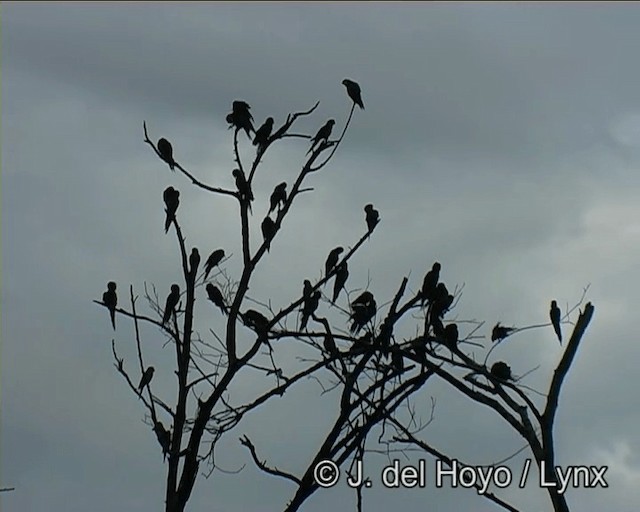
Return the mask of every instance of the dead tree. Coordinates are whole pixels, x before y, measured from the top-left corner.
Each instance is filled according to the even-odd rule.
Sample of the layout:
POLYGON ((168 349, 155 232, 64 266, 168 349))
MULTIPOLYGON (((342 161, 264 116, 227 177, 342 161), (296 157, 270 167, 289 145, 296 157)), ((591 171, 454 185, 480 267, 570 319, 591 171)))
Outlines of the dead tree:
MULTIPOLYGON (((215 468, 215 449, 221 438, 239 428, 242 420, 275 397, 281 397, 294 385, 312 379, 338 398, 338 413, 323 442, 313 451, 305 472, 297 476, 259 458, 259 448, 245 435, 239 439, 258 468, 268 474, 290 481, 295 489, 285 511, 295 512, 321 486, 316 473, 319 462, 331 459, 337 468, 346 467, 351 475, 357 461, 370 452, 367 446, 393 427, 397 441, 430 446, 418 439, 412 401, 430 380, 441 377, 478 402, 478 382, 468 387, 448 370, 445 365, 461 366, 486 380, 486 403, 496 394, 517 411, 523 423, 526 415, 506 391, 511 390, 529 406, 528 399, 507 379, 498 382, 486 367, 459 351, 457 330, 441 322, 453 304, 453 297, 433 273, 418 291, 408 291, 408 278, 404 278, 392 299, 379 307, 372 292, 361 287, 353 300, 348 268, 358 250, 371 237, 381 217, 372 204, 366 204, 362 235, 347 248, 326 249, 327 263, 321 279, 305 281, 300 294, 279 310, 272 307, 270 301, 247 295, 251 280, 270 250, 301 195, 312 190, 304 181, 330 163, 350 124, 356 104, 363 107, 360 89, 345 80, 353 104, 340 135, 332 138, 335 121, 330 119, 313 135, 292 132, 295 121, 314 113, 318 107, 288 115, 285 122, 275 130, 271 116, 255 131, 249 104, 235 100, 227 120, 233 131, 233 187, 226 188, 205 183, 181 165, 170 142, 163 137, 154 145, 144 122, 144 140, 171 171, 178 171, 204 192, 234 200, 238 203, 242 269, 238 277, 229 276, 224 266, 229 256, 221 247, 203 258, 196 247, 187 247, 180 218, 180 191, 168 186, 164 193, 166 233, 173 227, 181 257, 181 284, 173 283, 165 300, 145 286, 145 297, 153 314, 144 314, 138 310, 138 296, 129 288, 130 309, 118 305, 116 282, 110 282, 99 304, 108 309, 114 331, 117 317, 132 319, 137 350, 136 371, 125 363, 111 340, 116 369, 146 409, 146 419, 155 435, 167 465, 165 512, 184 512, 199 474, 210 475, 215 468), (254 190, 254 176, 265 154, 273 144, 289 137, 310 144, 303 166, 293 181, 276 185, 270 197, 270 210, 264 218, 257 218, 251 204, 264 191, 254 190), (141 324, 155 326, 175 349, 175 369, 151 367, 141 347, 141 324), (214 342, 202 339, 194 328, 194 303, 200 295, 211 301, 225 322, 220 334, 213 329, 214 342), (270 384, 245 403, 236 403, 228 390, 247 368, 264 373, 270 384), (315 356, 298 358, 299 368, 281 368, 275 362, 283 340, 311 350, 315 356), (399 320, 417 313, 425 315, 424 333, 401 341, 395 334, 399 320), (154 393, 154 374, 176 374, 177 396, 173 404, 154 393), (257 150, 249 166, 241 159, 240 143, 246 134, 257 150), (251 232, 261 233, 261 243, 252 248, 251 232), (330 304, 335 315, 321 316, 320 309, 330 304), (449 348, 451 355, 443 359, 436 345, 449 348), (333 293, 327 296, 322 290, 333 282, 333 293), (348 317, 347 328, 336 312, 348 317)), ((541 460, 553 460, 553 452, 544 452, 553 442, 551 432, 538 451, 541 460)), ((511 424, 533 442, 533 431, 506 414, 511 424)), ((354 487, 361 511, 363 484, 354 487)), ((551 426, 557 401, 544 416, 551 426)), ((552 385, 559 392, 562 377, 552 385)), ((578 337, 568 343, 577 350, 578 337)), ((353 213, 362 219, 360 207, 353 213)))

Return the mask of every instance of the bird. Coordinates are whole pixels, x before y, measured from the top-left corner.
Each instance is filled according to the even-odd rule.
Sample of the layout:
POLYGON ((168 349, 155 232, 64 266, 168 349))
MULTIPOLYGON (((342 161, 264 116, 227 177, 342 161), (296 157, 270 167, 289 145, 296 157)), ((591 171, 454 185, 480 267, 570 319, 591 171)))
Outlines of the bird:
POLYGON ((287 184, 286 182, 282 182, 275 187, 273 192, 270 197, 270 208, 268 213, 270 213, 274 210, 281 204, 284 206, 287 200, 287 194, 286 190, 287 184))
POLYGON ((226 305, 224 301, 224 298, 219 288, 211 283, 206 284, 206 290, 208 297, 214 304, 220 308, 223 314, 227 314, 228 310, 226 305))
POLYGON ((404 372, 404 359, 402 351, 398 348, 391 352, 391 361, 394 368, 396 372, 400 374, 404 372))
POLYGON ((354 103, 364 110, 364 107, 361 96, 361 90, 359 84, 349 79, 343 79, 342 84, 346 87, 348 96, 352 99, 354 103))
POLYGON ((311 297, 313 289, 311 282, 308 280, 304 280, 303 285, 303 299, 307 299, 311 297))
POLYGON ((560 322, 561 320, 561 312, 557 305, 556 300, 552 300, 549 314, 555 332, 561 345, 562 343, 562 335, 560 322))
POLYGON ((433 293, 433 297, 431 305, 431 312, 430 317, 433 322, 433 318, 442 318, 451 306, 454 300, 454 296, 449 293, 444 283, 440 282, 437 285, 433 293))
POLYGON ((331 355, 334 355, 339 353, 337 347, 335 343, 335 340, 331 333, 327 333, 324 338, 323 342, 323 346, 326 352, 327 352, 331 355))
POLYGON ((368 291, 365 291, 359 295, 353 302, 352 300, 351 307, 352 309, 359 306, 363 306, 371 302, 374 298, 372 293, 368 291))
POLYGON ((205 274, 204 278, 206 280, 213 267, 219 264, 225 256, 225 251, 222 249, 217 249, 212 252, 208 258, 205 263, 205 274))
POLYGON ((253 145, 259 147, 259 149, 267 145, 270 136, 273 128, 274 120, 272 117, 268 117, 264 123, 259 127, 254 136, 253 145))
POLYGON ((516 328, 511 328, 503 326, 499 322, 492 328, 491 341, 493 342, 501 340, 509 336, 516 328))
POLYGON ((305 330, 309 319, 316 311, 319 305, 319 301, 321 297, 321 291, 316 291, 305 298, 302 309, 302 316, 300 329, 301 331, 305 330))
POLYGON ((340 246, 333 249, 329 254, 326 260, 325 265, 325 277, 328 277, 330 273, 336 266, 338 262, 340 254, 345 250, 340 246))
POLYGON ((511 369, 509 365, 502 361, 498 361, 492 365, 490 371, 491 375, 501 380, 508 380, 512 377, 511 373, 511 369))
POLYGON ((176 307, 179 301, 180 295, 180 290, 179 285, 175 284, 171 284, 171 291, 167 298, 163 316, 162 325, 165 325, 170 318, 176 307))
POLYGON ((255 132, 252 122, 253 118, 249 111, 250 107, 245 101, 237 100, 232 103, 232 112, 225 118, 232 128, 234 126, 238 129, 244 129, 248 137, 251 138, 251 131, 255 132))
POLYGON ((350 329, 352 334, 356 333, 370 321, 375 316, 377 308, 377 305, 373 295, 371 292, 365 291, 350 304, 352 312, 349 318, 353 321, 350 329))
POLYGON ((438 283, 440 270, 441 270, 441 265, 439 262, 435 262, 432 266, 431 270, 427 272, 424 278, 421 290, 421 305, 423 306, 426 301, 431 301, 432 299, 438 283))
POLYGON ((336 302, 340 292, 345 286, 347 280, 349 276, 348 266, 346 261, 344 261, 337 267, 336 274, 334 284, 332 302, 336 302))
POLYGON ((160 138, 157 144, 157 148, 161 158, 167 163, 172 171, 175 171, 175 162, 173 158, 173 149, 171 144, 168 140, 164 138, 160 138))
POLYGON ((313 151, 317 144, 318 144, 322 141, 326 143, 330 135, 335 124, 335 119, 329 119, 318 131, 315 136, 311 140, 311 147, 307 153, 313 151))
POLYGON ((141 392, 144 387, 148 385, 151 381, 153 377, 154 373, 155 370, 153 366, 149 366, 144 372, 142 376, 138 387, 138 391, 141 392))
POLYGON ((446 346, 452 350, 456 347, 459 337, 459 333, 457 325, 454 323, 452 323, 447 325, 444 329, 443 337, 446 346))
POLYGON ((166 214, 165 227, 165 233, 169 233, 168 232, 171 222, 175 221, 175 216, 177 209, 179 205, 179 200, 180 192, 169 186, 164 190, 163 194, 163 198, 166 206, 165 210, 166 214))
POLYGON ((199 252, 197 248, 193 248, 189 258, 190 269, 190 273, 193 278, 195 279, 195 278, 199 264, 201 260, 201 258, 199 252))
POLYGON ((245 324, 246 325, 251 328, 257 333, 259 337, 266 338, 269 321, 266 317, 257 311, 252 309, 248 309, 242 316, 242 318, 245 324))
POLYGON ((171 437, 170 432, 166 430, 163 424, 159 421, 154 424, 153 429, 162 448, 163 456, 166 460, 166 454, 170 451, 171 437))
POLYGON ((109 311, 110 315, 111 322, 114 330, 115 330, 115 315, 117 303, 116 283, 110 280, 107 285, 107 291, 103 293, 103 302, 107 307, 109 311))
POLYGON ((240 194, 240 199, 251 202, 254 198, 250 185, 247 180, 242 170, 236 168, 231 172, 235 179, 236 186, 240 194))
POLYGON ((276 230, 276 225, 274 221, 267 215, 263 221, 261 225, 261 229, 263 236, 264 241, 266 244, 267 251, 269 251, 271 239, 275 236, 276 230))
POLYGON ((371 233, 379 222, 379 212, 374 208, 372 204, 367 204, 364 208, 365 213, 365 217, 368 230, 368 233, 371 233))

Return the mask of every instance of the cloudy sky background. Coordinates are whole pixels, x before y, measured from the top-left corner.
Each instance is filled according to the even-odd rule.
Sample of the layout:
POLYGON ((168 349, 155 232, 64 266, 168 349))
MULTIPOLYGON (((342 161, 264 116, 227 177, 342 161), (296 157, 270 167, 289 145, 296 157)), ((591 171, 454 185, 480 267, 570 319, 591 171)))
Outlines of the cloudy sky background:
MULTIPOLYGON (((152 139, 170 138, 177 160, 206 183, 232 188, 232 135, 224 120, 234 98, 248 100, 257 123, 272 115, 280 125, 289 113, 321 103, 314 116, 299 121, 296 131, 312 133, 331 116, 341 129, 351 106, 340 81, 347 76, 361 83, 366 111, 356 111, 349 132, 330 165, 309 180, 315 191, 300 197, 257 275, 250 294, 283 306, 300 292, 303 278, 318 278, 330 248, 352 245, 364 233, 363 204, 373 202, 383 220, 351 264, 351 288, 370 287, 380 303, 390 300, 404 275, 415 290, 435 259, 443 263, 442 277, 450 288, 465 286, 454 317, 486 321, 484 336, 497 320, 520 326, 547 322, 549 300, 556 298, 563 309, 578 302, 586 285, 596 313, 563 389, 556 426, 558 464, 608 465, 609 489, 568 491, 571 510, 631 512, 640 508, 640 396, 637 392, 638 345, 633 320, 640 280, 640 67, 640 6, 633 4, 534 5, 530 4, 22 4, 2 4, 2 424, 0 485, 18 488, 0 499, 5 511, 158 510, 163 508, 165 468, 139 403, 113 369, 107 313, 91 301, 100 298, 108 279, 118 281, 120 304, 125 304, 130 283, 142 295, 144 283, 155 284, 162 299, 180 275, 175 236, 164 234, 162 192, 169 184, 181 190, 180 221, 189 241, 205 255, 219 246, 234 254, 227 266, 230 274, 239 269, 237 208, 232 200, 194 189, 183 175, 171 173, 143 141, 142 121, 146 119, 152 139)), ((290 484, 257 472, 236 438, 248 433, 269 463, 296 473, 302 471, 335 412, 331 401, 318 401, 319 387, 310 382, 250 419, 221 446, 218 463, 229 472, 247 466, 240 474, 217 473, 196 483, 189 510, 281 510, 293 491, 290 484)), ((469 463, 490 465, 523 446, 498 417, 435 384, 422 392, 424 417, 431 395, 437 398, 436 420, 424 434, 429 441, 469 463)), ((365 493, 365 510, 497 510, 474 492, 430 487, 411 491, 375 489, 365 493)), ((497 352, 519 376, 540 365, 524 382, 543 391, 562 352, 550 328, 522 332, 497 352)), ((270 149, 255 182, 255 238, 274 184, 295 178, 308 143, 290 139, 270 149)), ((172 397, 171 355, 157 329, 144 330, 145 359, 156 366, 157 392, 172 397)), ((315 493, 304 510, 352 509, 354 495, 343 488, 315 493)), ((500 495, 525 511, 551 510, 545 492, 511 487, 500 495)), ((119 317, 116 343, 133 370, 135 364, 131 323, 119 317)), ((202 332, 221 323, 201 296, 202 332)), ((264 378, 248 372, 237 393, 248 392, 264 378)), ((527 454, 509 462, 518 471, 527 454)), ((386 460, 372 457, 372 471, 386 460)))

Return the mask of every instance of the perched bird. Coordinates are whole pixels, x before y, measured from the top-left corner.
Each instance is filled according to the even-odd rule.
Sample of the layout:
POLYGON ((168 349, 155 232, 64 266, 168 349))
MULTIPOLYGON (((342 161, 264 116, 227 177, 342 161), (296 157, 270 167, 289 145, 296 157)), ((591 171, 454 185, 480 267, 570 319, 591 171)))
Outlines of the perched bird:
POLYGON ((430 271, 428 271, 424 278, 421 290, 421 305, 423 306, 426 301, 432 302, 433 298, 439 278, 439 274, 441 269, 441 265, 439 262, 435 262, 432 267, 430 271))
POLYGON ((180 290, 179 285, 175 284, 171 284, 171 291, 167 298, 163 316, 162 325, 165 325, 170 318, 175 309, 178 304, 180 297, 180 290))
POLYGON ((109 311, 110 315, 111 322, 114 330, 115 330, 115 315, 117 303, 116 282, 110 281, 107 285, 107 291, 103 293, 103 302, 107 307, 109 311))
POLYGON ((374 300, 373 294, 369 291, 365 291, 359 295, 353 302, 352 300, 351 307, 352 309, 359 306, 364 306, 374 300))
POLYGON ((171 143, 165 138, 160 138, 157 144, 157 148, 161 158, 169 165, 171 170, 175 172, 175 162, 173 158, 173 151, 171 143))
POLYGON ((272 117, 268 117, 264 123, 259 128, 255 133, 253 144, 255 146, 259 146, 259 148, 266 146, 267 144, 273 128, 274 120, 272 117))
POLYGON ((303 285, 303 298, 306 299, 310 298, 312 294, 312 287, 313 289, 311 282, 308 280, 304 280, 303 285))
POLYGON ((283 207, 287 201, 287 183, 284 181, 274 188, 270 198, 269 199, 269 213, 275 210, 281 203, 283 207))
POLYGON ((448 347, 452 350, 456 347, 459 337, 459 333, 457 325, 454 323, 452 323, 447 325, 444 329, 443 336, 445 344, 448 347))
POLYGON ((490 372, 492 376, 502 380, 508 380, 512 378, 511 369, 509 365, 502 361, 498 361, 492 365, 490 372))
POLYGON ((246 325, 252 329, 261 337, 266 337, 267 332, 267 328, 269 321, 266 317, 257 311, 252 309, 248 309, 242 316, 243 320, 246 325))
POLYGON ((199 252, 197 248, 193 248, 189 258, 190 269, 190 273, 194 280, 196 275, 197 271, 201 258, 199 252))
POLYGON ((336 302, 340 292, 345 286, 347 280, 349 276, 348 266, 346 261, 343 261, 338 267, 336 271, 333 292, 332 302, 336 302))
POLYGON ((305 298, 302 309, 302 316, 300 330, 305 330, 309 319, 315 312, 319 306, 319 302, 321 295, 321 291, 316 291, 305 298))
POLYGON ((370 321, 375 316, 377 309, 377 304, 371 292, 365 291, 355 300, 351 304, 351 308, 352 312, 350 316, 352 323, 350 330, 352 334, 356 333, 370 321))
POLYGON ((240 199, 248 202, 253 201, 254 197, 250 185, 241 169, 235 169, 231 172, 235 179, 236 186, 240 194, 240 199))
POLYGON ((204 278, 206 280, 213 267, 219 264, 225 256, 225 251, 222 249, 218 249, 213 251, 208 258, 205 263, 205 274, 204 278))
POLYGON ((248 137, 251 138, 251 131, 255 132, 252 122, 253 118, 249 111, 250 107, 245 101, 235 100, 232 105, 232 111, 226 118, 227 122, 233 127, 237 129, 244 129, 248 137))
POLYGON ((334 355, 339 353, 336 345, 334 337, 329 333, 327 333, 324 338, 323 342, 323 346, 326 352, 333 356, 334 355))
POLYGON ((179 200, 180 192, 169 186, 164 190, 163 194, 163 198, 166 206, 165 210, 166 214, 165 227, 165 233, 167 233, 171 224, 175 219, 175 215, 179 204, 179 200))
POLYGON ((434 292, 433 293, 433 299, 431 305, 431 314, 430 316, 432 322, 434 318, 443 318, 445 314, 451 306, 454 300, 454 296, 449 293, 444 283, 438 283, 434 292))
POLYGON ((561 345, 562 343, 562 335, 560 322, 561 320, 561 312, 557 305, 556 300, 552 300, 549 314, 555 332, 561 345))
POLYGON ((153 366, 149 366, 144 372, 142 376, 139 384, 138 389, 141 392, 143 388, 147 386, 151 381, 153 377, 154 373, 155 370, 153 366))
POLYGON ((315 149, 316 145, 322 142, 328 142, 329 137, 335 124, 335 120, 329 119, 318 131, 315 136, 311 140, 311 147, 307 153, 307 154, 315 149))
POLYGON ((397 348, 391 352, 391 361, 393 366, 397 373, 404 373, 404 359, 402 351, 398 348, 397 348))
POLYGON ((262 232, 264 241, 266 243, 267 251, 269 251, 270 247, 270 243, 276 232, 276 225, 274 221, 268 216, 266 216, 261 225, 262 232))
POLYGON ((365 216, 368 232, 371 233, 379 222, 379 212, 374 208, 372 204, 367 204, 364 209, 366 216, 365 216))
POLYGON ((493 342, 504 339, 510 335, 516 328, 511 328, 503 326, 499 322, 492 328, 491 341, 493 342))
POLYGON ((330 252, 325 263, 325 277, 327 277, 337 264, 339 259, 340 254, 344 251, 343 247, 336 247, 330 252))
POLYGON ((170 450, 171 436, 169 431, 165 429, 164 425, 159 421, 154 424, 153 429, 162 448, 163 456, 166 460, 166 456, 170 450))
POLYGON ((227 314, 228 310, 221 292, 216 286, 209 282, 206 286, 206 290, 208 297, 214 304, 220 308, 223 314, 227 314))
POLYGON ((354 103, 364 110, 364 107, 361 96, 361 90, 359 84, 349 79, 343 79, 342 84, 346 87, 348 96, 352 99, 354 103))

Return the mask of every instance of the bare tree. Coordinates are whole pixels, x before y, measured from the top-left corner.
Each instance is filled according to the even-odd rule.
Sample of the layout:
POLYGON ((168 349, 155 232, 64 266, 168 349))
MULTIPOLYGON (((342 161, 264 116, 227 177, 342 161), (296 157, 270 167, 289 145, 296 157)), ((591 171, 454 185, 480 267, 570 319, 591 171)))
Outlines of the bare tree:
MULTIPOLYGON (((236 187, 228 189, 204 183, 176 160, 171 143, 163 137, 154 144, 144 123, 144 140, 171 170, 180 172, 202 191, 238 201, 242 268, 238 277, 231 277, 224 267, 229 257, 222 247, 203 259, 196 247, 188 248, 179 218, 180 192, 172 187, 165 189, 165 232, 173 227, 181 257, 182 285, 175 283, 164 301, 155 289, 144 289, 151 316, 138 312, 138 296, 129 288, 130 308, 118 307, 117 285, 111 281, 99 304, 108 309, 115 330, 116 314, 133 319, 138 358, 137 373, 126 365, 112 341, 116 369, 142 402, 167 464, 166 512, 184 512, 199 474, 210 475, 215 468, 215 448, 222 438, 240 426, 242 420, 275 397, 281 397, 296 384, 312 379, 321 386, 322 394, 334 393, 339 411, 324 440, 314 449, 304 472, 298 476, 260 458, 255 442, 245 435, 239 439, 256 466, 267 474, 288 480, 294 487, 292 499, 283 509, 295 512, 323 483, 317 472, 320 465, 332 460, 334 470, 345 466, 350 477, 356 476, 357 462, 384 445, 387 455, 396 443, 401 451, 411 444, 445 462, 453 460, 418 437, 428 423, 420 422, 412 405, 428 381, 442 379, 473 400, 493 408, 529 443, 538 463, 553 466, 553 424, 559 391, 594 308, 589 305, 580 317, 552 383, 546 408, 540 413, 512 376, 506 364, 490 367, 463 352, 456 323, 444 324, 448 311, 455 306, 455 297, 439 279, 440 264, 436 262, 417 291, 409 290, 409 278, 404 278, 388 302, 378 304, 370 290, 349 283, 349 267, 358 251, 375 230, 381 216, 371 203, 364 207, 363 233, 348 249, 326 247, 327 260, 323 276, 314 282, 305 279, 300 294, 277 310, 268 299, 248 295, 249 284, 301 195, 314 189, 305 186, 305 180, 331 162, 348 129, 356 106, 364 109, 360 88, 355 82, 345 79, 348 95, 353 102, 347 119, 338 137, 332 137, 336 121, 328 119, 314 135, 293 132, 297 119, 313 115, 318 106, 288 115, 285 122, 275 130, 271 116, 256 130, 248 103, 235 100, 227 120, 233 131, 233 175, 236 187), (254 217, 253 202, 263 191, 254 190, 254 177, 263 157, 272 145, 286 138, 299 139, 307 146, 306 160, 293 183, 278 183, 271 192, 269 213, 261 219, 254 217), (175 348, 177 398, 173 404, 153 392, 155 368, 146 364, 141 345, 140 323, 156 326, 175 348), (211 331, 214 340, 205 340, 194 330, 194 304, 197 295, 206 296, 224 317, 224 329, 211 331), (231 385, 248 369, 261 372, 267 377, 267 389, 256 390, 253 398, 237 403, 230 391, 231 385), (302 349, 295 365, 284 369, 275 362, 283 340, 302 349), (396 336, 400 319, 421 317, 414 336, 396 336), (257 149, 250 165, 242 161, 240 147, 245 134, 257 149), (259 230, 263 241, 253 248, 251 232, 259 230), (530 415, 540 424, 541 439, 531 422, 530 415), (331 306, 331 315, 321 316, 322 305, 331 306), (325 295, 324 286, 332 282, 332 294, 325 295)), ((362 510, 362 491, 367 483, 353 479, 358 509, 362 510)), ((550 492, 555 511, 568 510, 563 497, 550 492)), ((508 510, 517 510, 489 492, 483 496, 508 510)), ((361 219, 363 210, 359 206, 353 214, 361 219)))

